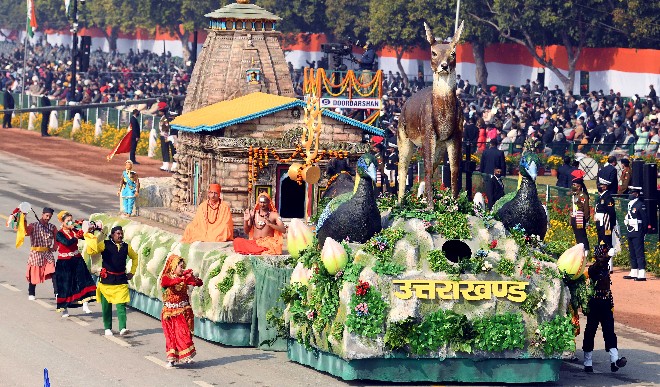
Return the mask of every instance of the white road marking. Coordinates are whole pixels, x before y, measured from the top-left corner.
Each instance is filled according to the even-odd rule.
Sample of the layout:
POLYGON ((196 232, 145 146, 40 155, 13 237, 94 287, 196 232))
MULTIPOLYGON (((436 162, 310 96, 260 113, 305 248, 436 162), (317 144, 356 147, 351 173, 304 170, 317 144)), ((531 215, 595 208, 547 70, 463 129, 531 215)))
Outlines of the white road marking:
POLYGON ((68 319, 78 324, 79 325, 83 326, 87 326, 91 325, 89 323, 85 321, 80 319, 80 318, 73 316, 69 316, 68 319))
POLYGON ((2 286, 12 291, 16 292, 20 292, 21 290, 17 288, 12 285, 8 284, 2 284, 2 286))
POLYGON ((193 381, 194 384, 204 387, 213 387, 214 385, 208 383, 203 381, 193 381))
POLYGON ((6 220, 8 219, 8 216, 7 216, 0 214, 0 217, 6 220))
POLYGON ((119 345, 125 347, 131 347, 131 344, 123 340, 113 336, 103 336, 107 339, 114 342, 119 345))
POLYGON ((8 178, 6 177, 0 176, 0 180, 8 180, 8 178))
POLYGON ((91 205, 84 203, 80 203, 81 206, 89 208, 96 208, 96 206, 91 205))
POLYGON ((167 362, 164 361, 152 356, 145 356, 146 359, 164 368, 169 369, 169 367, 167 367, 167 362))
POLYGON ((38 300, 38 299, 34 301, 36 303, 47 309, 54 309, 56 308, 52 305, 42 300, 38 300))

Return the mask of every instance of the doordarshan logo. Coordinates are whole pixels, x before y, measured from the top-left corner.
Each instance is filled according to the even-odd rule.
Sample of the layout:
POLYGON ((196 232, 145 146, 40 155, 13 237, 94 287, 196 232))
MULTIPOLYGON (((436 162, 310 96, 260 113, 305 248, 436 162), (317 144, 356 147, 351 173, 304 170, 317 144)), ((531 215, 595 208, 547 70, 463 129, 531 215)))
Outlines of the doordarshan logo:
POLYGON ((355 99, 333 98, 324 98, 320 100, 321 107, 340 108, 347 108, 351 109, 360 108, 372 108, 376 109, 380 108, 380 100, 376 99, 355 99))

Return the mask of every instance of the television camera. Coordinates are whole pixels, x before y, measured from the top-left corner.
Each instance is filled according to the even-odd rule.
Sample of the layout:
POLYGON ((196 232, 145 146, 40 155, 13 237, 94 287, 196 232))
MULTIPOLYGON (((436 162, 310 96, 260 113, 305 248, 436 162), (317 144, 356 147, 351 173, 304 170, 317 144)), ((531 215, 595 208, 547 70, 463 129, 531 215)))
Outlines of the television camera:
POLYGON ((347 59, 354 63, 360 63, 355 57, 352 52, 353 45, 359 46, 360 40, 353 41, 352 39, 348 39, 343 43, 326 43, 321 45, 321 49, 327 56, 328 69, 332 71, 348 71, 348 66, 344 63, 344 59, 347 59))

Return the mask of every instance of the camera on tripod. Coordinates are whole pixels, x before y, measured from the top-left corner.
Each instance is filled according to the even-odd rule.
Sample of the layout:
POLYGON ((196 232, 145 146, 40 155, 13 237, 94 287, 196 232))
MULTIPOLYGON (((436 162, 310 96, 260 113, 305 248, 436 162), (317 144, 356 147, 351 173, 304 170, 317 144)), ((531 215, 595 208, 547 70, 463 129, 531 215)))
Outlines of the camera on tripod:
POLYGON ((359 41, 355 42, 351 39, 347 39, 344 43, 326 43, 321 45, 321 49, 327 56, 328 69, 332 71, 339 71, 344 72, 348 70, 348 66, 344 62, 344 58, 348 57, 351 62, 357 63, 357 61, 353 55, 352 50, 354 44, 358 44, 359 41))
POLYGON ((342 56, 349 56, 352 52, 352 45, 345 43, 326 43, 321 45, 321 49, 323 53, 342 56))

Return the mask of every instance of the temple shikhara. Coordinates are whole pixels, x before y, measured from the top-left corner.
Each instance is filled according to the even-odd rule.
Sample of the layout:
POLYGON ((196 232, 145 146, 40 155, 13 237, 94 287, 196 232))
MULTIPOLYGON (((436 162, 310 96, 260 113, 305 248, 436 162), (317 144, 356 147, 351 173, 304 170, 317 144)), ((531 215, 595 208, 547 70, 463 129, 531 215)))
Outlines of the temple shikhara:
POLYGON ((281 34, 276 28, 281 18, 246 0, 242 0, 204 15, 209 18, 208 35, 193 71, 184 106, 184 114, 214 103, 232 99, 258 91, 271 94, 293 97, 293 87, 286 61, 279 41, 281 34))

